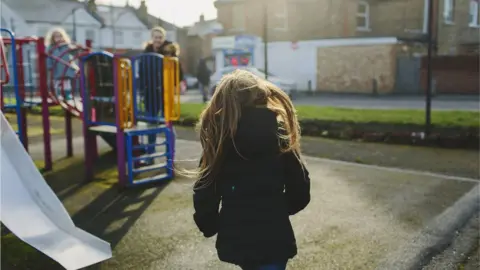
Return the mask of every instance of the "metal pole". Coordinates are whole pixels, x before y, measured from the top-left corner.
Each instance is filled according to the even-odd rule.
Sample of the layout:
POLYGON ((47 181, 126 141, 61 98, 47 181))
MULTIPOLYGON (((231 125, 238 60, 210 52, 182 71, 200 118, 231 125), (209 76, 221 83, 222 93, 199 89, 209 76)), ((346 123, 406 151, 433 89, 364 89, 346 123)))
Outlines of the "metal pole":
POLYGON ((76 35, 76 18, 75 14, 76 8, 74 10, 73 8, 71 12, 72 12, 73 28, 73 37, 72 37, 74 42, 78 41, 77 40, 76 35))
POLYGON ((111 0, 110 5, 110 15, 111 21, 110 19, 112 26, 111 24, 112 30, 112 49, 115 54, 116 50, 116 44, 115 46, 116 40, 115 21, 113 9, 113 3, 111 0))
POLYGON ((433 0, 429 0, 428 7, 428 30, 427 34, 428 42, 427 67, 427 86, 426 93, 425 116, 425 135, 428 136, 431 131, 431 111, 432 79, 432 64, 431 59, 432 61, 433 45, 433 31, 434 17, 433 19, 434 11, 434 7, 433 0))
POLYGON ((264 9, 263 26, 263 32, 264 50, 264 65, 265 79, 269 80, 268 79, 268 8, 268 4, 265 0, 263 8, 264 9))

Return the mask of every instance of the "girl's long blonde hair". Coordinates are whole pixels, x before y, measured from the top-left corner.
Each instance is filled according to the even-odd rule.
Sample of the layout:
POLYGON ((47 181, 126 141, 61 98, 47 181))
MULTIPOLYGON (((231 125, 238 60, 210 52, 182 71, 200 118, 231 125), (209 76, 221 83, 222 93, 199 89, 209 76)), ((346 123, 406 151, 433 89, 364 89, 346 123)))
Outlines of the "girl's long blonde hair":
POLYGON ((45 38, 45 46, 47 47, 55 44, 54 39, 54 35, 55 33, 59 33, 63 38, 65 42, 65 43, 70 44, 71 42, 70 36, 67 33, 63 28, 58 27, 56 28, 52 28, 47 34, 45 38))
POLYGON ((277 114, 279 125, 278 138, 279 136, 279 145, 281 152, 287 152, 292 151, 300 162, 301 161, 300 140, 300 128, 295 109, 288 95, 278 87, 267 81, 256 76, 250 72, 239 69, 223 77, 216 87, 215 92, 210 103, 206 107, 201 114, 197 127, 199 131, 201 144, 203 149, 199 166, 196 173, 200 178, 195 186, 198 188, 211 184, 214 180, 216 174, 220 168, 223 157, 224 145, 227 140, 233 140, 237 129, 237 124, 241 117, 243 107, 266 107, 277 114))

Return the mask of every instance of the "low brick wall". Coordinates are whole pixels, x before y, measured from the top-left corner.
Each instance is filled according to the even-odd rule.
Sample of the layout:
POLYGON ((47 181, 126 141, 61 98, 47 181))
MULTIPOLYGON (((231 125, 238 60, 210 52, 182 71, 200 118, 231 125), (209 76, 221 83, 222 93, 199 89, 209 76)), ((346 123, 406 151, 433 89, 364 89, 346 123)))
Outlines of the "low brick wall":
POLYGON ((317 92, 324 92, 353 93, 374 93, 374 79, 376 82, 377 93, 389 93, 393 91, 395 83, 396 61, 396 50, 395 45, 385 45, 380 45, 339 46, 335 47, 321 47, 317 49, 317 92))

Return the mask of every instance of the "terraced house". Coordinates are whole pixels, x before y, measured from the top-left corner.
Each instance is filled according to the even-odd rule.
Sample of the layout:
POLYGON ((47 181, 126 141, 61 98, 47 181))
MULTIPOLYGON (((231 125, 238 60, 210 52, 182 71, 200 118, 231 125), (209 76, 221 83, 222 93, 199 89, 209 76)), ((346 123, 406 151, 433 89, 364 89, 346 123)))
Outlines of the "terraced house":
MULTIPOLYGON (((436 52, 440 55, 454 55, 478 53, 479 13, 478 0, 259 0, 217 0, 215 4, 218 14, 218 21, 224 28, 223 36, 253 35, 262 39, 266 36, 269 43, 268 50, 269 70, 284 76, 292 74, 301 86, 310 85, 313 91, 369 93, 411 92, 420 93, 420 57, 426 54, 429 1, 434 4, 434 32, 436 52), (294 67, 285 67, 285 61, 294 67)), ((265 63, 263 57, 254 57, 259 67, 265 63)), ((256 54, 263 54, 258 49, 256 54)))
MULTIPOLYGON (((218 11, 218 20, 223 26, 225 35, 234 35, 246 33, 263 37, 265 20, 267 20, 269 41, 288 41, 311 40, 330 38, 375 37, 396 37, 400 40, 424 43, 427 30, 428 0, 217 0, 215 4, 218 11), (267 9, 267 15, 265 19, 264 12, 265 5, 267 9)), ((442 54, 447 53, 466 53, 478 43, 479 23, 479 7, 478 0, 432 0, 435 7, 435 29, 438 40, 438 52, 442 54)))

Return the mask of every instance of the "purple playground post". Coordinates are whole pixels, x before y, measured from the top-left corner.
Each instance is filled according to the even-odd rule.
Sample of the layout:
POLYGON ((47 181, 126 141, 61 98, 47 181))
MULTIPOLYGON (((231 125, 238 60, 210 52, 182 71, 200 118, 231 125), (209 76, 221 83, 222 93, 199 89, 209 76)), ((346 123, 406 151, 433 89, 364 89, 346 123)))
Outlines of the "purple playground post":
POLYGON ((42 121, 43 129, 44 149, 45 171, 51 171, 53 166, 52 155, 51 142, 50 125, 49 114, 48 93, 47 70, 45 69, 46 65, 46 61, 45 48, 44 38, 39 38, 37 42, 38 67, 39 77, 39 85, 42 102, 42 121))
POLYGON ((66 149, 68 158, 73 156, 73 141, 72 136, 73 138, 72 131, 72 113, 67 110, 65 112, 65 120, 66 140, 66 149))
POLYGON ((80 59, 80 75, 81 73, 80 82, 80 88, 83 92, 82 104, 83 110, 83 116, 82 127, 84 139, 84 145, 85 165, 86 169, 85 176, 85 181, 88 182, 92 180, 94 175, 93 168, 94 161, 92 157, 92 152, 93 150, 91 145, 92 136, 95 141, 95 135, 91 135, 88 131, 91 111, 88 100, 90 99, 89 92, 86 88, 85 83, 85 78, 84 67, 85 63, 82 63, 82 59, 80 59))
MULTIPOLYGON (((171 148, 172 158, 172 163, 170 164, 174 165, 175 157, 175 146, 176 136, 174 128, 173 123, 174 122, 170 121, 166 123, 167 128, 168 128, 170 133, 171 133, 169 144, 171 148)), ((174 171, 172 167, 172 172, 174 175, 174 171)))

